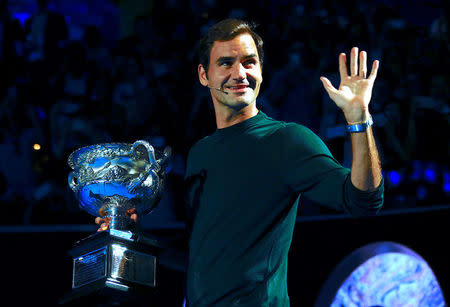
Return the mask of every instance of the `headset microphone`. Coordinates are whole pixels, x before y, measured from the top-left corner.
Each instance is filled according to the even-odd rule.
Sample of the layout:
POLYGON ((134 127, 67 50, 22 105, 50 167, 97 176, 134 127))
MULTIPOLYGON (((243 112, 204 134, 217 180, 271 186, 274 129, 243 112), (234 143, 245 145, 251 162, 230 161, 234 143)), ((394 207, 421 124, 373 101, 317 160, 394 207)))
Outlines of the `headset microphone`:
POLYGON ((223 92, 223 93, 228 95, 228 91, 227 93, 224 89, 223 91, 223 88, 217 88, 208 86, 208 88, 217 90, 221 92, 223 92))

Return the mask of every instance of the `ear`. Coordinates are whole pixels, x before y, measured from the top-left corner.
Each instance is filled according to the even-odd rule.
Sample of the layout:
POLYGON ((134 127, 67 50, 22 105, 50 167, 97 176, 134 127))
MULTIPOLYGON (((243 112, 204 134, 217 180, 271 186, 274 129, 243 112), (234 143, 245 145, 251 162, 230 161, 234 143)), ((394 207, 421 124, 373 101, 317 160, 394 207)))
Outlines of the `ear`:
POLYGON ((200 83, 204 86, 208 86, 208 82, 209 84, 206 74, 206 72, 202 64, 199 64, 198 67, 198 75, 200 83))

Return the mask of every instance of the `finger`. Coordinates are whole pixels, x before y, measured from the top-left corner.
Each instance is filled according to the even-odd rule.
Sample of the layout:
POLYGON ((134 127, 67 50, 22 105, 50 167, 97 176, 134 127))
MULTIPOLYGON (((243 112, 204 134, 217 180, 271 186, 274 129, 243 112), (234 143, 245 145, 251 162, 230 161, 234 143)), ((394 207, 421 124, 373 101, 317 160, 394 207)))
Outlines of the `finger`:
POLYGON ((341 53, 339 56, 339 68, 340 76, 341 80, 342 80, 348 77, 348 73, 346 63, 346 55, 345 53, 341 53))
POLYGON ((103 216, 107 215, 106 209, 105 206, 102 206, 99 210, 99 216, 103 216))
POLYGON ((358 54, 358 49, 357 47, 353 47, 351 51, 350 58, 350 66, 351 76, 356 76, 358 71, 357 66, 358 66, 357 62, 358 54))
POLYGON ((361 51, 360 54, 360 59, 359 72, 359 76, 363 78, 366 78, 367 72, 367 54, 365 51, 361 51))
POLYGON ((320 79, 322 82, 325 89, 331 97, 331 95, 337 93, 337 91, 328 79, 324 77, 320 77, 320 79))
POLYGON ((379 61, 377 60, 376 59, 373 63, 372 67, 371 74, 370 74, 368 79, 372 81, 374 81, 376 78, 379 66, 379 61))
POLYGON ((110 218, 106 218, 96 217, 95 219, 95 223, 98 224, 100 224, 104 222, 109 222, 110 220, 110 218))
POLYGON ((111 218, 109 217, 105 218, 97 217, 95 219, 95 223, 99 225, 101 224, 105 224, 109 225, 111 221, 111 218))
POLYGON ((100 225, 100 229, 103 230, 107 230, 109 227, 109 223, 103 223, 100 225))
POLYGON ((129 217, 135 222, 137 222, 138 216, 136 213, 133 214, 129 217))

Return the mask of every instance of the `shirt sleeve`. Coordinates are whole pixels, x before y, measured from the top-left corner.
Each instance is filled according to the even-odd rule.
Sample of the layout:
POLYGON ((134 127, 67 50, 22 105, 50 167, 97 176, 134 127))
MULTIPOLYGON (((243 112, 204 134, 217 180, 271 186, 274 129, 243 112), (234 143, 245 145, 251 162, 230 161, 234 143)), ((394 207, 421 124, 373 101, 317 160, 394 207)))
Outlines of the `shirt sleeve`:
POLYGON ((320 138, 307 128, 298 124, 288 123, 284 128, 280 129, 281 139, 280 147, 281 153, 280 165, 279 169, 281 178, 288 187, 294 191, 300 193, 305 197, 317 203, 339 211, 344 211, 356 217, 376 214, 381 207, 383 202, 384 180, 375 191, 370 192, 362 191, 354 187, 350 179, 350 170, 341 166, 334 158, 327 147, 320 138))
POLYGON ((185 177, 184 182, 184 191, 183 191, 186 214, 187 220, 186 227, 189 234, 192 230, 193 222, 197 213, 201 195, 206 177, 205 171, 197 171, 198 167, 197 163, 199 152, 196 146, 193 146, 189 152, 187 160, 185 177))

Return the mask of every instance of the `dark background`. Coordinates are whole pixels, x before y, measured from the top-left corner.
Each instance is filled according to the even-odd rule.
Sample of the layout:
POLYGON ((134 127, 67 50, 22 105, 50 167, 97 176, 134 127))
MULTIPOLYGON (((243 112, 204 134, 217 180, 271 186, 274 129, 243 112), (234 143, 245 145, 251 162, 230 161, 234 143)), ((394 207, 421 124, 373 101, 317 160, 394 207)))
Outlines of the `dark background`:
MULTIPOLYGON (((288 289, 292 306, 313 306, 323 284, 336 266, 355 249, 374 242, 388 241, 400 243, 413 250, 424 258, 436 276, 447 302, 450 294, 450 253, 447 236, 450 216, 449 209, 403 214, 383 215, 372 218, 356 219, 346 218, 328 219, 313 221, 299 221, 296 226, 289 256, 288 281, 288 289)), ((87 236, 89 232, 26 232, 28 233, 1 234, 0 238, 4 248, 0 259, 3 266, 2 273, 5 278, 2 282, 2 306, 25 306, 39 304, 43 306, 54 306, 71 288, 72 260, 66 253, 75 241, 87 236)), ((120 306, 182 306, 184 295, 183 274, 161 266, 157 272, 158 292, 139 297, 132 297, 120 306)), ((110 298, 107 293, 100 293, 68 304, 67 306, 114 306, 115 299, 110 298)), ((160 234, 168 234, 174 230, 164 230, 160 234)))
MULTIPOLYGON (((71 285, 71 259, 65 254, 75 241, 95 232, 93 217, 80 210, 66 179, 70 171, 66 161, 69 154, 81 146, 109 142, 131 142, 143 138, 158 148, 172 146, 174 154, 166 192, 157 210, 141 220, 144 228, 168 233, 182 229, 186 220, 181 191, 187 152, 194 142, 215 130, 214 114, 208 91, 198 84, 196 49, 198 40, 207 27, 228 16, 255 21, 265 44, 264 81, 257 102, 259 108, 273 118, 305 124, 322 138, 336 158, 345 166, 350 167, 351 151, 348 138, 343 131, 344 117, 323 90, 319 77, 324 74, 338 87, 338 54, 356 46, 368 52, 369 62, 381 60, 370 108, 375 122, 374 131, 381 156, 386 187, 383 215, 372 219, 353 220, 303 199, 290 255, 289 270, 289 292, 293 302, 309 306, 332 268, 355 248, 376 241, 392 240, 408 246, 428 260, 443 288, 448 289, 448 255, 444 231, 449 212, 450 178, 448 159, 449 67, 448 12, 441 1, 343 1, 261 1, 239 4, 216 0, 164 1, 55 0, 51 1, 0 1, 0 209, 0 224, 6 272, 1 291, 22 302, 44 302, 51 306, 71 285)), ((170 270, 163 276, 175 276, 161 288, 168 293, 157 296, 174 298, 183 297, 183 276, 170 270), (172 282, 174 286, 173 294, 168 295, 172 282)))

